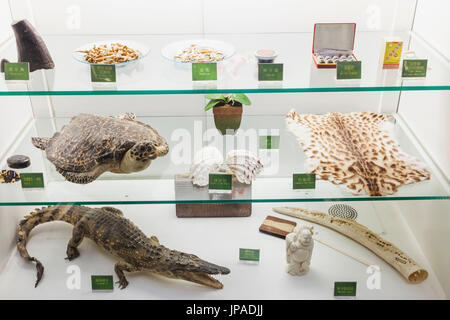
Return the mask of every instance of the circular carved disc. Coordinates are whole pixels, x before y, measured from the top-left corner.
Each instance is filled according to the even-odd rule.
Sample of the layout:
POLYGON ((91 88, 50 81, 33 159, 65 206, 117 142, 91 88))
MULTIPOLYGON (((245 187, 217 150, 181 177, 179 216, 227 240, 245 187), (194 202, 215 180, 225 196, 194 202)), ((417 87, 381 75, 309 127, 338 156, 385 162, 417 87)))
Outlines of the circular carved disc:
POLYGON ((335 217, 354 220, 357 218, 358 214, 356 210, 352 207, 348 205, 344 204, 334 204, 336 205, 332 205, 328 210, 328 213, 333 216, 335 217))
POLYGON ((31 164, 30 159, 28 156, 20 155, 13 155, 7 159, 7 163, 10 168, 19 169, 23 168, 27 168, 31 164))

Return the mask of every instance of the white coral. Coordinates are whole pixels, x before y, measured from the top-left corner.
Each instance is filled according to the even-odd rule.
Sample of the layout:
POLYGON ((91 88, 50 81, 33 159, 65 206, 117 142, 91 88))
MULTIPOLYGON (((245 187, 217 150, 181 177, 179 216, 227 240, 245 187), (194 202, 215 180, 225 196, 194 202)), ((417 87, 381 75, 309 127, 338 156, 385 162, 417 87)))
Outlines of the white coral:
POLYGON ((222 154, 217 148, 209 146, 203 148, 197 152, 190 170, 190 177, 194 185, 203 187, 209 185, 209 174, 215 172, 225 172, 229 170, 236 178, 241 183, 250 184, 263 169, 263 164, 257 155, 247 150, 233 150, 228 152, 225 163, 224 162, 222 154))
POLYGON ((218 171, 220 167, 223 162, 223 157, 221 153, 217 148, 213 147, 204 147, 195 154, 193 163, 190 170, 190 177, 194 185, 201 186, 207 186, 209 183, 209 175, 210 173, 218 171))

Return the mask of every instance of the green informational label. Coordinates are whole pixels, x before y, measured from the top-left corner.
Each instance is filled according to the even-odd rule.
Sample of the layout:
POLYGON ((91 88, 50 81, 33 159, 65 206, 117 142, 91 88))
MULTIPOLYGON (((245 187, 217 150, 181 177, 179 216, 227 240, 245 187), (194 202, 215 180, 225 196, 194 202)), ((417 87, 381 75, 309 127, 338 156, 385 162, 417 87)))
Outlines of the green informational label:
POLYGON ((22 188, 44 188, 44 182, 43 173, 21 173, 21 182, 22 188))
POLYGON ((29 80, 29 63, 27 62, 21 62, 17 63, 5 63, 4 66, 5 76, 5 80, 29 80))
POLYGON ((209 189, 212 190, 232 190, 232 175, 230 174, 209 174, 209 189))
POLYGON ((116 82, 116 69, 115 65, 102 65, 98 64, 96 65, 90 65, 91 71, 91 81, 94 82, 116 82))
POLYGON ((259 148, 262 149, 279 149, 280 140, 280 136, 260 136, 259 139, 259 148))
POLYGON ((315 189, 316 179, 316 175, 314 174, 293 174, 293 189, 315 189))
POLYGON ((111 275, 92 275, 91 278, 92 291, 103 290, 113 290, 114 288, 113 276, 111 275))
POLYGON ((239 251, 239 258, 240 260, 251 261, 259 261, 260 259, 260 250, 258 249, 246 249, 240 248, 239 251))
POLYGON ((402 73, 402 77, 426 77, 427 69, 427 59, 404 59, 403 62, 402 73))
POLYGON ((356 296, 356 294, 357 282, 335 282, 334 287, 334 296, 356 296))
POLYGON ((361 61, 344 61, 342 62, 338 61, 337 64, 337 78, 338 80, 347 79, 361 79, 361 61))
POLYGON ((217 80, 217 64, 215 63, 192 63, 192 81, 210 81, 217 80))
POLYGON ((282 81, 283 79, 283 64, 265 63, 259 63, 258 66, 258 81, 282 81))

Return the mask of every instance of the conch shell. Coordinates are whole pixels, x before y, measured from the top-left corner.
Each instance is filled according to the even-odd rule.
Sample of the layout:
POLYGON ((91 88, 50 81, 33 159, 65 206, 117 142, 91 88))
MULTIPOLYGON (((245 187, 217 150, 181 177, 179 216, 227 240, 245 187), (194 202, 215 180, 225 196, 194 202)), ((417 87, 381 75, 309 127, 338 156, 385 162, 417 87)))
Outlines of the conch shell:
POLYGON ((232 173, 236 176, 237 180, 241 183, 250 184, 263 169, 263 165, 259 157, 252 152, 247 150, 233 150, 228 153, 226 159, 226 164, 232 173))
POLYGON ((205 147, 198 151, 194 157, 194 160, 190 170, 190 178, 193 184, 201 187, 209 185, 209 173, 218 171, 223 162, 223 157, 221 153, 217 148, 209 146, 210 147, 205 147))

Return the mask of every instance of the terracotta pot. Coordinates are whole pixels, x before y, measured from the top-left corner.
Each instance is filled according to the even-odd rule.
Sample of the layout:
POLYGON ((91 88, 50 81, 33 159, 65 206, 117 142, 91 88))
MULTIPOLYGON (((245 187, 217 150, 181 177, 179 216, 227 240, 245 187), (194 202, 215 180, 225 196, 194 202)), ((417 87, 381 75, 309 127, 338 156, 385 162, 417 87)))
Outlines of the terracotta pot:
POLYGON ((239 129, 242 117, 242 111, 243 113, 242 105, 236 105, 232 106, 227 104, 228 105, 217 106, 213 107, 214 120, 216 128, 220 131, 222 135, 230 134, 234 134, 237 129, 239 129))

